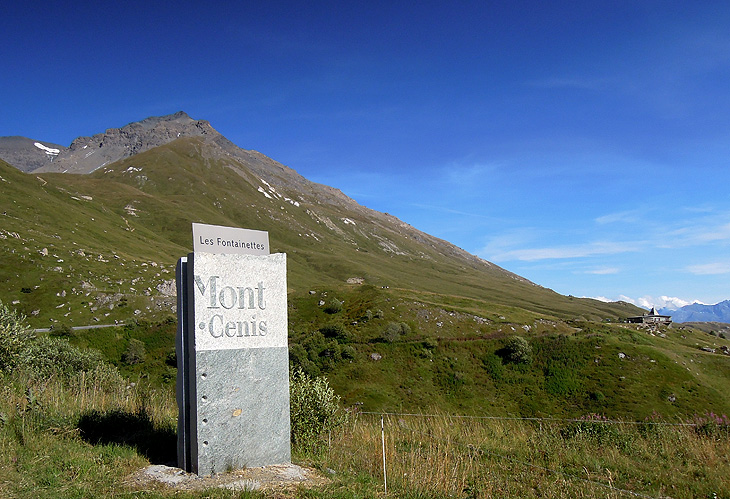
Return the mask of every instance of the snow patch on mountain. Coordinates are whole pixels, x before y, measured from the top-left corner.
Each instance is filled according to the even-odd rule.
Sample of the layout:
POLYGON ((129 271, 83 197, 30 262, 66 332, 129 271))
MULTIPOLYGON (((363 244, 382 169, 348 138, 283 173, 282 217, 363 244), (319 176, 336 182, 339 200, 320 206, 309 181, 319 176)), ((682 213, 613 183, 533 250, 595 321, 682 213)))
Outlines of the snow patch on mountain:
POLYGON ((34 146, 40 149, 46 153, 47 155, 56 156, 60 153, 60 150, 55 148, 51 148, 44 145, 38 142, 34 142, 34 146))

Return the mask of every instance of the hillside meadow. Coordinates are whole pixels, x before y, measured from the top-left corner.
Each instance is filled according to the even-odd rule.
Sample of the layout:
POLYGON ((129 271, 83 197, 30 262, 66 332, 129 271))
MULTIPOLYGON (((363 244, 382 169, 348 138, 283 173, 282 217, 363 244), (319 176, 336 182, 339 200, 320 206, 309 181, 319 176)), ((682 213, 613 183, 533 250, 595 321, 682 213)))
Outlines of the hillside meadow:
MULTIPOLYGON (((715 338, 694 330, 669 330, 655 334, 618 325, 582 323, 560 332, 520 329, 530 352, 527 359, 509 351, 513 325, 501 323, 471 339, 457 327, 458 312, 445 313, 454 323, 451 337, 424 337, 426 329, 416 331, 417 314, 394 334, 386 313, 376 307, 372 318, 365 312, 367 329, 357 341, 343 328, 328 329, 341 336, 322 335, 331 353, 309 357, 318 348, 292 333, 292 352, 302 346, 311 363, 292 357, 292 364, 329 378, 350 414, 344 422, 294 450, 294 462, 319 468, 331 483, 316 489, 251 492, 211 491, 178 493, 160 486, 152 490, 134 490, 127 477, 148 464, 174 464, 177 407, 174 399, 173 320, 89 331, 55 330, 50 336, 33 334, 26 324, 21 327, 31 347, 16 358, 18 368, 3 371, 0 410, 0 490, 8 497, 238 497, 371 497, 384 495, 383 446, 390 497, 730 497, 726 477, 730 469, 730 425, 723 413, 721 391, 723 358, 698 349, 696 343, 715 338), (682 365, 686 360, 706 383, 699 386, 682 365), (144 347, 132 358, 128 350, 133 339, 144 347), (354 398, 347 388, 361 386, 354 398)), ((306 323, 322 329, 351 312, 345 303, 400 305, 384 290, 358 289, 325 312, 317 304, 306 323)), ((14 324, 21 318, 9 311, 5 314, 14 324)))

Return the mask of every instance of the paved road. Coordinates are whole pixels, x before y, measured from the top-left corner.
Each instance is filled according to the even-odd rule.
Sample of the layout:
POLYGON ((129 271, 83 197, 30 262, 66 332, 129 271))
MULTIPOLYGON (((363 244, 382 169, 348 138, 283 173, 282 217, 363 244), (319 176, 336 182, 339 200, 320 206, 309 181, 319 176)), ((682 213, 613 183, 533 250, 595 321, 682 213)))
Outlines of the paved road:
MULTIPOLYGON (((124 323, 120 323, 116 324, 96 325, 77 326, 73 326, 69 328, 72 330, 84 330, 102 328, 113 327, 117 327, 124 326, 124 323)), ((49 332, 53 330, 52 328, 39 328, 34 330, 34 332, 49 332)))

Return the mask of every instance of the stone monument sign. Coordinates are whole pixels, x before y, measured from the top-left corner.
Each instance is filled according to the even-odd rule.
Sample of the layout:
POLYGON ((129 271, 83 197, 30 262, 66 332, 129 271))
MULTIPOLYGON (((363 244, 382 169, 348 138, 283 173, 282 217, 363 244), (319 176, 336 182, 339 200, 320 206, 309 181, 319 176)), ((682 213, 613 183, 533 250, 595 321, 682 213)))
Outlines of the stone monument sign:
POLYGON ((205 475, 236 469, 286 463, 290 461, 290 431, 287 324, 286 254, 269 254, 268 233, 258 231, 193 224, 194 252, 178 261, 178 333, 177 337, 179 418, 178 423, 178 466, 190 472, 205 475))

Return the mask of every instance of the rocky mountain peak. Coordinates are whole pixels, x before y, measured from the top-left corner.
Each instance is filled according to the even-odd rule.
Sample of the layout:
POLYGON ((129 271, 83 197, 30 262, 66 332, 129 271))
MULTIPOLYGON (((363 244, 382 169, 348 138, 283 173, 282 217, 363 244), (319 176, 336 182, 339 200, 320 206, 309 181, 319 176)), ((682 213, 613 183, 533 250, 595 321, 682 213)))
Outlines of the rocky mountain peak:
MULTIPOLYGON (((212 140, 218 139, 221 135, 205 120, 194 120, 186 112, 180 111, 170 115, 147 118, 141 121, 131 123, 120 128, 111 128, 102 133, 89 137, 79 137, 72 142, 68 149, 63 151, 51 162, 33 171, 44 172, 89 173, 103 166, 168 143, 182 137, 206 137, 212 140)), ((17 165, 21 170, 23 165, 17 165)))
POLYGON ((65 152, 67 148, 60 145, 47 142, 36 141, 25 137, 17 136, 11 136, 7 137, 0 137, 0 159, 8 163, 25 172, 30 172, 42 167, 49 165, 61 154, 65 152))

